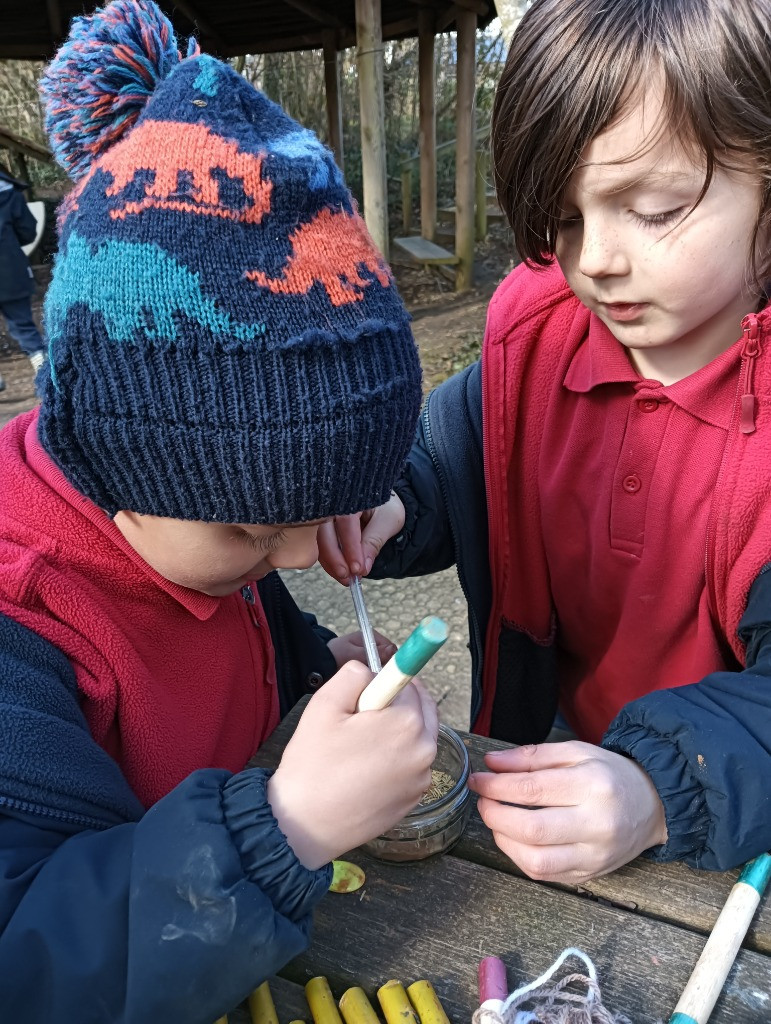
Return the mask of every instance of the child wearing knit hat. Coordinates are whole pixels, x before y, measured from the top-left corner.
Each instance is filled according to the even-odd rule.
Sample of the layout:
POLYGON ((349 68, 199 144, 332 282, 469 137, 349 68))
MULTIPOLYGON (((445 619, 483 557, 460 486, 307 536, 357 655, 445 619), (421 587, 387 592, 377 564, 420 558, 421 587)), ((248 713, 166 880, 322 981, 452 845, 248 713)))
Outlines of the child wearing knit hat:
POLYGON ((437 730, 436 706, 419 686, 409 686, 386 711, 356 714, 356 700, 372 674, 355 660, 356 640, 332 637, 297 609, 274 569, 313 565, 319 523, 384 502, 409 450, 420 404, 420 367, 407 316, 386 265, 373 245, 330 154, 315 138, 228 67, 190 46, 182 55, 169 22, 149 0, 119 0, 75 23, 41 83, 52 150, 76 182, 60 209, 60 247, 44 309, 50 357, 41 375, 42 406, 13 420, 0 434, 0 1011, 2 1020, 211 1023, 308 945, 311 912, 330 884, 330 859, 387 829, 416 804, 429 781, 437 730), (332 675, 310 702, 275 774, 244 767, 284 711, 332 675))

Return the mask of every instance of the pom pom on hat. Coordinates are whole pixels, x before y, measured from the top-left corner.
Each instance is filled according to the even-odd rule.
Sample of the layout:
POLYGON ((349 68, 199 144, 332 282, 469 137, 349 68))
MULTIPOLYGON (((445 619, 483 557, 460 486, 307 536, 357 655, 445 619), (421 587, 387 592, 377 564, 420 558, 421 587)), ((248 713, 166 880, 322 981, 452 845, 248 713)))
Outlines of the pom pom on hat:
MULTIPOLYGON (((46 69, 40 85, 45 111, 45 126, 55 158, 76 182, 87 173, 94 160, 118 140, 134 124, 156 87, 183 59, 171 24, 155 4, 146 0, 115 0, 107 6, 72 22, 68 39, 46 69)), ((190 39, 186 56, 196 55, 199 51, 196 40, 190 39)))

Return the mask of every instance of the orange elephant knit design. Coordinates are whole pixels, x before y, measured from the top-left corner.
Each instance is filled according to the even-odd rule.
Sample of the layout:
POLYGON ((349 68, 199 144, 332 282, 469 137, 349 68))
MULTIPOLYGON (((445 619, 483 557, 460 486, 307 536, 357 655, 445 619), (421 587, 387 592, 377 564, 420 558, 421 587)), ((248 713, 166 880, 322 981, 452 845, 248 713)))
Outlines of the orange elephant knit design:
POLYGON ((290 237, 292 252, 281 277, 269 278, 262 270, 249 270, 246 275, 247 279, 267 288, 275 294, 306 294, 317 281, 323 285, 333 305, 340 306, 360 300, 371 280, 360 275, 362 267, 374 275, 383 287, 391 286, 391 277, 386 265, 371 239, 359 215, 324 209, 309 222, 299 227, 290 237))

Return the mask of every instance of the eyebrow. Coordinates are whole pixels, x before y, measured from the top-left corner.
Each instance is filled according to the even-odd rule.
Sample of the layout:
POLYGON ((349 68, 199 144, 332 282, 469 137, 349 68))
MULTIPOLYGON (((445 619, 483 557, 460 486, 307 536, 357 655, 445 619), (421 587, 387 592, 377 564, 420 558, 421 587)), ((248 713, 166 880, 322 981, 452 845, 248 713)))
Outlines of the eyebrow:
MULTIPOLYGON (((620 194, 634 188, 655 187, 681 187, 686 186, 695 187, 697 183, 692 173, 674 171, 670 172, 665 172, 650 170, 613 183, 605 188, 592 189, 592 194, 603 196, 620 194)), ((585 164, 581 167, 602 166, 595 164, 585 164)))

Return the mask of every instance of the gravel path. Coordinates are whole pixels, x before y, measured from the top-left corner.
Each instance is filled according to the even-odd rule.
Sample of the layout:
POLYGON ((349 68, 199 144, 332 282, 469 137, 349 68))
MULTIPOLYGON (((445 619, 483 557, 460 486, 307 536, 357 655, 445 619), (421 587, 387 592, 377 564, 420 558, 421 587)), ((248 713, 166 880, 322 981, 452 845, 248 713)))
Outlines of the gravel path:
MULTIPOLYGON (((444 619, 450 628, 450 638, 421 673, 421 678, 439 704, 441 721, 453 728, 467 729, 469 724, 470 689, 470 655, 467 647, 468 637, 466 603, 459 585, 455 568, 434 575, 401 580, 363 580, 363 590, 373 627, 400 645, 423 616, 434 613, 444 619)), ((282 571, 282 577, 301 608, 314 614, 321 623, 340 635, 358 629, 352 602, 347 589, 329 577, 320 566, 307 570, 282 571)))

